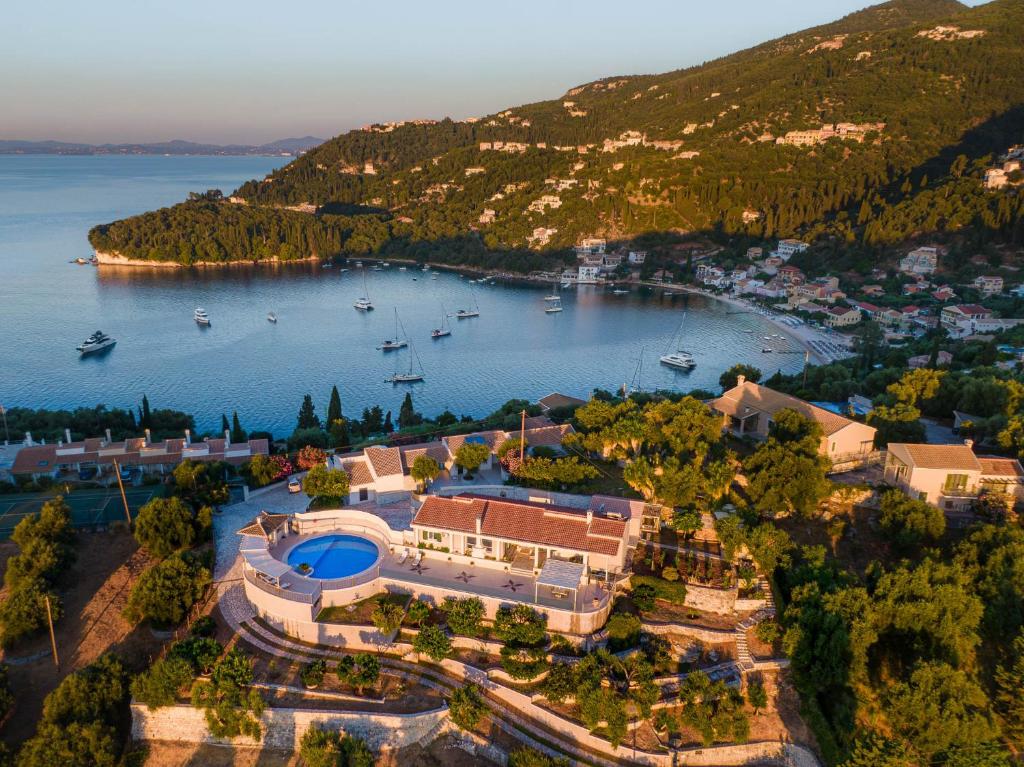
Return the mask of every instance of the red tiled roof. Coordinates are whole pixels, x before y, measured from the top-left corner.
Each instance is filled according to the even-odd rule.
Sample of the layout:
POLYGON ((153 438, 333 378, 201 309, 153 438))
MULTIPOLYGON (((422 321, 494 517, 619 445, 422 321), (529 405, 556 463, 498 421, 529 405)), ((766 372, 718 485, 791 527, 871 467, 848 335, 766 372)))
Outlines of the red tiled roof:
POLYGON ((449 454, 443 443, 439 442, 432 442, 400 447, 403 466, 403 473, 408 474, 417 457, 421 455, 426 455, 435 460, 440 466, 444 466, 449 454))
POLYGON ((366 461, 359 459, 342 463, 342 469, 349 475, 351 487, 373 484, 374 480, 366 461))
POLYGON ((587 404, 585 400, 555 392, 539 399, 538 403, 542 408, 551 409, 572 406, 581 406, 587 404))
POLYGON ((460 446, 470 438, 480 438, 490 447, 493 452, 508 436, 506 432, 499 430, 491 430, 493 431, 476 432, 471 434, 459 435, 455 435, 444 438, 450 454, 454 455, 460 446))
MULTIPOLYGON (((548 446, 560 446, 565 435, 573 431, 572 425, 567 424, 530 429, 526 429, 526 439, 527 445, 531 447, 548 446)), ((521 432, 517 430, 513 432, 509 432, 507 438, 515 440, 519 440, 521 432)))
POLYGON ((1024 478, 1024 469, 1017 459, 988 456, 979 456, 978 460, 981 466, 982 479, 989 477, 1009 477, 1024 478))
POLYGON ((390 476, 403 473, 401 453, 398 448, 375 447, 366 447, 364 453, 370 464, 374 473, 378 477, 390 476))
POLYGON ((619 554, 626 529, 626 522, 593 515, 588 523, 588 512, 571 508, 507 500, 484 496, 462 495, 451 498, 428 496, 412 521, 414 525, 484 535, 584 552, 591 552, 614 556, 619 554))

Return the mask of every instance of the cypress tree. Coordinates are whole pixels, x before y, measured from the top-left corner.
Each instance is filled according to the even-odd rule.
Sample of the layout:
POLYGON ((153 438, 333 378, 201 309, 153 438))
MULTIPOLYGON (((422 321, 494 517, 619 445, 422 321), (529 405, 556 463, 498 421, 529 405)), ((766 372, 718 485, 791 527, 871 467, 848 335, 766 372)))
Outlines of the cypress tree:
POLYGON ((315 412, 315 407, 312 401, 311 395, 307 393, 304 396, 302 404, 298 413, 297 422, 297 429, 321 428, 321 424, 319 419, 315 412))
POLYGON ((148 398, 145 394, 142 399, 142 403, 140 413, 140 425, 144 428, 149 428, 151 425, 151 413, 148 398))
POLYGON ((400 409, 398 417, 398 424, 399 428, 406 428, 416 424, 416 415, 413 404, 411 393, 407 392, 400 409))
POLYGON ((327 414, 327 424, 330 426, 343 417, 342 407, 339 392, 336 385, 332 387, 327 414))
POLYGON ((389 434, 394 432, 394 427, 392 421, 392 415, 391 410, 387 411, 384 423, 384 431, 389 434))
POLYGON ((246 431, 242 429, 237 411, 233 411, 231 434, 231 442, 245 442, 248 437, 246 431))
POLYGON ((230 431, 230 426, 225 414, 222 413, 221 431, 222 433, 230 431))

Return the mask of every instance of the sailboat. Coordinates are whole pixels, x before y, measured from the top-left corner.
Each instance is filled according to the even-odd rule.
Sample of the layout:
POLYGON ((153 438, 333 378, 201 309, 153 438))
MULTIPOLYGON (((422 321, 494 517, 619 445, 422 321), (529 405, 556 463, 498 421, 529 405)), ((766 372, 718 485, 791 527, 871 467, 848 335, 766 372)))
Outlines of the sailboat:
POLYGON ((479 307, 472 288, 470 289, 473 300, 473 308, 469 309, 461 308, 456 311, 456 319, 463 319, 480 316, 479 307))
POLYGON ((394 384, 419 382, 424 380, 424 375, 422 366, 416 353, 414 348, 410 344, 409 367, 407 372, 396 372, 384 381, 394 384), (414 359, 419 368, 419 372, 416 372, 413 365, 414 359))
POLYGON ((384 340, 381 345, 376 348, 385 352, 404 348, 408 346, 408 342, 405 336, 404 327, 402 329, 402 335, 399 334, 400 321, 397 312, 397 308, 395 308, 395 333, 393 339, 384 340))
POLYGON ((354 304, 354 308, 359 311, 369 311, 374 309, 374 307, 368 296, 368 291, 366 281, 365 272, 363 273, 364 291, 364 295, 358 299, 354 304))
MULTIPOLYGON (((673 368, 689 371, 697 366, 692 354, 679 348, 660 357, 660 363, 673 368)), ((677 342, 677 338, 680 336, 686 316, 684 313, 681 321, 673 337, 673 346, 677 342)))
POLYGON ((556 280, 553 284, 552 289, 552 293, 544 297, 544 301, 553 302, 560 301, 560 296, 557 291, 558 291, 558 281, 556 280))
POLYGON ((452 335, 451 331, 443 305, 442 306, 442 320, 440 326, 432 330, 431 335, 432 339, 437 339, 452 335))

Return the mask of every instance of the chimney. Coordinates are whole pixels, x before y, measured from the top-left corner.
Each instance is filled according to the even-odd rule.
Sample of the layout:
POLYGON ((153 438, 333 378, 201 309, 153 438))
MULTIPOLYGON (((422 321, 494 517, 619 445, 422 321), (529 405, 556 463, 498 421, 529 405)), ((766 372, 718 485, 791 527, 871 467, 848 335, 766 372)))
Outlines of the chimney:
POLYGON ((590 526, 593 520, 593 515, 594 517, 593 511, 592 509, 588 509, 586 515, 586 517, 587 525, 590 526))
POLYGON ((974 441, 971 439, 965 439, 964 442, 965 446, 972 449, 973 447, 974 441))
POLYGON ((230 430, 226 429, 224 430, 225 450, 229 447, 231 443, 230 434, 230 430))
POLYGON ((35 444, 33 440, 31 432, 27 431, 25 434, 25 442, 27 446, 32 446, 35 444))
POLYGON ((191 446, 191 433, 190 429, 185 429, 184 436, 186 446, 191 446))
POLYGON ((737 374, 736 384, 737 386, 741 386, 745 383, 746 379, 745 375, 741 374, 739 374, 738 376, 737 374))
POLYGON ((65 428, 64 432, 65 434, 65 441, 70 444, 72 442, 71 433, 69 428, 65 428))
POLYGON ((145 436, 145 445, 148 447, 151 443, 151 431, 148 427, 144 430, 145 436))
POLYGON ((107 428, 105 431, 106 437, 106 441, 108 445, 112 443, 112 436, 110 428, 107 428))
POLYGON ((480 515, 475 518, 475 524, 476 534, 479 535, 482 533, 482 520, 480 515))

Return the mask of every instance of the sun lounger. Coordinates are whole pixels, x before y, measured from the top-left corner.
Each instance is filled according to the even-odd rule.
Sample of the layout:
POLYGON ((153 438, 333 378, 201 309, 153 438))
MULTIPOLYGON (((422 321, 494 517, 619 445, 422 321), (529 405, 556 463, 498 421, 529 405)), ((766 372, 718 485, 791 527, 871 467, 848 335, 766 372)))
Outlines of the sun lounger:
POLYGON ((421 550, 419 551, 418 551, 414 559, 413 564, 419 564, 423 558, 423 551, 421 550))
POLYGON ((397 564, 404 564, 409 555, 409 550, 405 549, 399 556, 397 560, 397 564))

